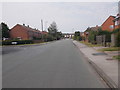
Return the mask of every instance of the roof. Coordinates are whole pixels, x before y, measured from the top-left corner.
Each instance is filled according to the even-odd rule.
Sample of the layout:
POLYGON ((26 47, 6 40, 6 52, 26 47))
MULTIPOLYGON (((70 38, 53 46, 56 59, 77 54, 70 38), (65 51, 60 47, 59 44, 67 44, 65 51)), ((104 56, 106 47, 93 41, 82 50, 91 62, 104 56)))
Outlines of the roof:
POLYGON ((115 18, 115 16, 112 16, 112 15, 108 17, 101 26, 105 23, 106 23, 106 22, 110 17, 115 18))
POLYGON ((97 30, 101 27, 99 26, 95 27, 91 27, 91 30, 94 31, 99 31, 97 30))
POLYGON ((30 27, 18 24, 14 26, 11 30, 14 28, 16 28, 18 26, 22 28, 27 31, 40 32, 40 33, 42 32, 36 29, 34 29, 30 27))
POLYGON ((101 28, 101 26, 96 25, 96 27, 92 27, 86 28, 88 29, 83 32, 95 31, 98 31, 99 28, 101 28))
POLYGON ((117 14, 117 15, 114 20, 115 21, 119 20, 120 18, 120 14, 117 14))
POLYGON ((48 32, 44 31, 42 31, 41 34, 48 34, 48 32))

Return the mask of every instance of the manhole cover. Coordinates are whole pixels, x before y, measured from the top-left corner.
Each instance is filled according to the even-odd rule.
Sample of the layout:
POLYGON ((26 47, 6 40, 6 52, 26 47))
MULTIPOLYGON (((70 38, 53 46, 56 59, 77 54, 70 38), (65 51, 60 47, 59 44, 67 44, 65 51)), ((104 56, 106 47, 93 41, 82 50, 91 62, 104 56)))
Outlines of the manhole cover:
POLYGON ((105 53, 94 53, 91 55, 108 55, 105 53))

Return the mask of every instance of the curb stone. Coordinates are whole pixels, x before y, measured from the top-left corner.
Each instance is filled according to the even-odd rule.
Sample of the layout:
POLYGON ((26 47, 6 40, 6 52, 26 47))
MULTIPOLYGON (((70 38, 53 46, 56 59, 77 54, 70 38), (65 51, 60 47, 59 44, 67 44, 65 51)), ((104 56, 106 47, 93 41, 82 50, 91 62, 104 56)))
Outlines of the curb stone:
POLYGON ((115 88, 119 88, 118 87, 112 79, 107 75, 105 73, 100 67, 99 69, 99 65, 98 67, 92 60, 91 62, 91 59, 86 56, 79 48, 78 45, 74 44, 76 43, 74 41, 73 43, 81 52, 87 59, 87 61, 88 61, 91 66, 92 64, 92 66, 99 75, 106 83, 111 89, 111 90, 114 89, 115 90, 115 88))

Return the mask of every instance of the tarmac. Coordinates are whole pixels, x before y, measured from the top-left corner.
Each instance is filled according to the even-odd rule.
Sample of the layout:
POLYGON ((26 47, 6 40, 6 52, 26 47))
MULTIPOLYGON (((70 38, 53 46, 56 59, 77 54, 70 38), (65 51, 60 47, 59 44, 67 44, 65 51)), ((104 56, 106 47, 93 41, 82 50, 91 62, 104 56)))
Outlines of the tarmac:
POLYGON ((93 67, 101 77, 106 83, 110 88, 118 88, 118 60, 111 59, 111 56, 106 53, 98 51, 96 50, 99 48, 105 48, 103 47, 96 47, 98 48, 93 47, 89 47, 86 45, 77 41, 73 40, 74 45, 76 45, 83 54, 84 54, 88 61, 93 67))

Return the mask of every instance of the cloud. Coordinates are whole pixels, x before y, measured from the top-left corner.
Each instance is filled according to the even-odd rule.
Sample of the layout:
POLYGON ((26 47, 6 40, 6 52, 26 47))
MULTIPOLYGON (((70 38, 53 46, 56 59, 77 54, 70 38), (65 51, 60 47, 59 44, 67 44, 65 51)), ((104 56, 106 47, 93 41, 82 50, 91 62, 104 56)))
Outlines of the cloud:
POLYGON ((39 2, 40 3, 34 2, 28 3, 23 2, 25 3, 3 3, 3 20, 11 27, 12 27, 16 24, 19 23, 23 24, 22 23, 28 24, 33 27, 40 29, 41 28, 40 24, 40 20, 43 19, 44 22, 47 21, 47 26, 54 21, 57 23, 59 30, 61 30, 63 32, 72 32, 74 27, 74 30, 78 30, 83 31, 89 26, 92 26, 101 25, 104 21, 109 15, 116 15, 117 13, 117 2, 100 2, 102 3, 94 2, 67 2, 47 3, 49 2, 45 3, 39 2))
POLYGON ((0 21, 2 21, 2 3, 0 3, 0 21))

